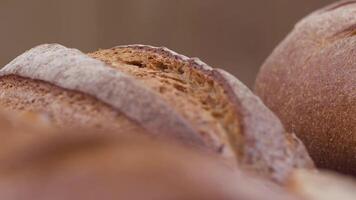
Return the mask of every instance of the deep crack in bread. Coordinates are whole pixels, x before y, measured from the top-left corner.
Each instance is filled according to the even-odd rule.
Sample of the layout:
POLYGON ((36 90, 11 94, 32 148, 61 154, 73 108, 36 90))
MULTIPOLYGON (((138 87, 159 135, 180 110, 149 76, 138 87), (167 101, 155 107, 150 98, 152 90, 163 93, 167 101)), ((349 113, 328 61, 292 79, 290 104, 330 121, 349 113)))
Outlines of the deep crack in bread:
POLYGON ((17 58, 0 71, 0 104, 11 110, 25 110, 46 113, 58 127, 76 126, 104 130, 122 130, 121 133, 130 132, 140 132, 158 136, 163 136, 213 150, 229 160, 281 183, 294 168, 311 168, 313 164, 303 146, 295 136, 286 133, 278 118, 245 86, 233 76, 220 69, 215 69, 200 61, 180 55, 167 49, 141 45, 121 46, 106 50, 101 50, 87 55, 77 50, 68 48, 55 44, 46 44, 32 49, 17 58))

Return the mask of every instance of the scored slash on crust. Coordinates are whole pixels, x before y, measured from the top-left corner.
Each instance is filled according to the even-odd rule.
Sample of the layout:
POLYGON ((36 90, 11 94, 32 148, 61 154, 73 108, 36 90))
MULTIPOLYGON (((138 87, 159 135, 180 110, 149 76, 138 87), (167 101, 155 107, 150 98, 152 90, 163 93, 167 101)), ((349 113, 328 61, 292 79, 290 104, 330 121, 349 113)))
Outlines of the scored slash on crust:
MULTIPOLYGON (((0 71, 0 76, 15 75, 27 78, 45 81, 66 89, 82 92, 91 95, 112 106, 149 131, 161 135, 168 134, 185 142, 197 144, 201 146, 208 146, 201 137, 199 131, 194 128, 189 120, 184 117, 152 90, 133 77, 109 66, 103 62, 92 58, 75 49, 69 49, 57 44, 42 45, 30 50, 17 58, 0 71)), ((300 151, 294 152, 289 140, 280 122, 271 111, 266 108, 263 104, 250 90, 234 77, 221 69, 214 69, 196 58, 190 58, 176 53, 168 49, 142 45, 128 45, 114 48, 125 48, 147 52, 153 52, 161 56, 170 58, 178 62, 184 62, 190 69, 203 74, 217 84, 223 90, 234 110, 239 126, 238 136, 231 137, 240 141, 229 141, 235 149, 244 149, 240 154, 235 155, 240 165, 278 181, 282 182, 291 170, 296 167, 313 167, 312 162, 309 158, 306 151, 300 151)), ((216 150, 221 149, 220 145, 216 150)))
POLYGON ((23 54, 7 65, 0 71, 0 76, 13 75, 45 81, 59 86, 66 89, 84 92, 91 95, 112 106, 122 112, 134 121, 136 121, 145 128, 158 135, 162 133, 169 134, 178 139, 201 145, 204 144, 190 125, 164 102, 130 77, 118 71, 105 66, 105 64, 97 60, 91 58, 78 50, 73 49, 69 49, 57 44, 42 45, 32 49, 23 54), (151 106, 153 109, 146 109, 151 106), (140 97, 145 96, 145 98, 140 97))

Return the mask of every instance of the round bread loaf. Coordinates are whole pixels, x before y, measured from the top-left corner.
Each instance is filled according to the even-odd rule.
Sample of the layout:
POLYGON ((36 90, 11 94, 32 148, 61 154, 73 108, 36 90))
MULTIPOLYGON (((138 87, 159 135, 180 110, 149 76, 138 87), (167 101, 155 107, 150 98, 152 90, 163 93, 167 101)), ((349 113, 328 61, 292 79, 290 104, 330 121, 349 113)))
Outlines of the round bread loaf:
MULTIPOLYGON (((94 134, 62 133, 46 137, 41 137, 11 149, 7 154, 0 154, 0 198, 8 200, 59 200, 63 199, 72 200, 95 200, 99 199, 112 200, 122 199, 139 200, 194 200, 198 199, 213 200, 295 200, 298 199, 272 183, 252 177, 224 164, 222 160, 212 155, 201 154, 190 149, 177 146, 168 142, 155 141, 143 138, 127 137, 119 137, 107 134, 94 134)), ((0 145, 0 150, 4 153, 4 147, 0 145)))
POLYGON ((303 141, 316 164, 320 167, 337 170, 346 173, 356 174, 356 41, 356 1, 341 1, 313 13, 298 23, 289 35, 274 51, 263 65, 256 82, 256 92, 268 107, 277 114, 288 131, 295 132, 299 138, 303 141))
POLYGON ((303 146, 293 135, 287 134, 277 117, 269 110, 263 104, 248 88, 231 75, 220 69, 214 69, 197 59, 188 58, 166 49, 140 45, 122 46, 96 52, 87 55, 75 49, 69 49, 57 44, 46 44, 32 49, 20 56, 3 68, 0 72, 0 104, 11 110, 25 110, 46 113, 55 124, 61 127, 79 126, 93 129, 112 130, 118 130, 122 133, 139 132, 176 139, 185 143, 193 144, 211 149, 244 168, 248 168, 262 175, 268 176, 277 181, 283 181, 290 171, 300 167, 305 168, 312 167, 313 164, 303 146))

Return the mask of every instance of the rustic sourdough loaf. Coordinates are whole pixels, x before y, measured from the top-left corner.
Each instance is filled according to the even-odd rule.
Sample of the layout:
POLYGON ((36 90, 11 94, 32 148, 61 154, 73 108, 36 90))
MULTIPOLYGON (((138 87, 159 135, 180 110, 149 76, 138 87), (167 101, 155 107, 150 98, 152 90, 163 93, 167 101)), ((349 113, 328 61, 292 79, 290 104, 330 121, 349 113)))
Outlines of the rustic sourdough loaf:
POLYGON ((356 42, 356 1, 340 1, 313 13, 298 23, 290 34, 274 51, 263 65, 256 82, 256 93, 260 96, 267 106, 278 115, 288 131, 295 132, 303 141, 317 165, 321 167, 338 170, 342 172, 356 174, 356 42))
MULTIPOLYGON (((192 149, 183 148, 167 141, 152 140, 139 137, 120 137, 107 134, 79 133, 72 133, 66 132, 38 138, 15 148, 7 154, 0 154, 0 198, 8 200, 58 200, 62 199, 75 200, 103 199, 108 200, 126 199, 135 200, 194 200, 198 199, 213 200, 296 200, 299 199, 271 183, 256 178, 223 164, 221 158, 196 152, 192 149)), ((5 149, 0 146, 1 152, 5 149)))
POLYGON ((236 162, 241 166, 270 177, 277 181, 283 181, 290 171, 295 168, 313 166, 302 144, 292 134, 286 134, 284 129, 277 117, 263 105, 261 101, 248 90, 244 85, 231 75, 220 69, 214 69, 197 59, 191 59, 173 52, 165 48, 160 48, 138 45, 116 47, 108 50, 102 50, 86 55, 76 49, 69 49, 57 44, 40 45, 17 58, 0 71, 0 104, 11 110, 25 110, 45 113, 60 127, 75 126, 108 130, 118 130, 122 133, 139 132, 148 133, 177 139, 186 143, 207 147, 219 153, 229 160, 236 162))

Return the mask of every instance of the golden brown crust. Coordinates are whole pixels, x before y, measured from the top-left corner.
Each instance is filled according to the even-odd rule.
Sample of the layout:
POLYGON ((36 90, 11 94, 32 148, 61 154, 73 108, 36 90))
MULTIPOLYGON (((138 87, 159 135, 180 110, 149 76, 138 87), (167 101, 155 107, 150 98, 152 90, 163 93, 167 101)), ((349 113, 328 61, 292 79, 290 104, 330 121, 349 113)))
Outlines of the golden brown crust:
MULTIPOLYGON (((74 49, 69 49, 57 44, 46 44, 34 48, 24 53, 0 70, 0 76, 3 78, 10 75, 43 81, 62 88, 87 94, 84 99, 91 96, 110 106, 115 110, 136 123, 137 126, 142 127, 152 134, 159 135, 162 133, 169 134, 169 137, 198 145, 204 145, 196 132, 187 121, 172 109, 154 93, 136 81, 131 77, 112 69, 101 62, 91 58, 79 51, 74 49)), ((21 96, 17 99, 24 100, 19 104, 23 107, 28 99, 28 97, 21 96)), ((38 102, 44 100, 42 95, 33 96, 33 100, 38 102)), ((21 95, 21 93, 16 92, 17 88, 16 82, 14 86, 8 91, 15 90, 14 95, 21 95)), ((42 110, 49 112, 53 111, 44 104, 42 110)), ((55 99, 60 101, 61 95, 52 95, 55 99)), ((4 93, 0 98, 12 98, 10 93, 7 97, 4 93)), ((71 103, 66 102, 69 110, 76 109, 71 107, 71 103)), ((60 112, 67 107, 57 108, 56 113, 60 112)), ((48 85, 43 87, 48 90, 48 85)), ((103 104, 94 106, 102 107, 103 104)), ((73 111, 71 115, 77 115, 73 111)), ((91 100, 93 104, 97 104, 91 100)))
MULTIPOLYGON (((174 138, 183 138, 184 142, 193 143, 207 146, 224 155, 230 150, 236 154, 228 158, 233 161, 237 160, 241 166, 282 183, 290 171, 296 168, 312 167, 312 163, 308 157, 307 152, 302 148, 294 148, 278 119, 260 101, 256 96, 234 77, 226 72, 214 69, 197 59, 188 58, 166 49, 140 45, 117 47, 113 49, 126 49, 128 54, 140 52, 141 56, 154 55, 153 60, 162 63, 155 66, 164 71, 175 66, 163 63, 159 59, 172 61, 183 68, 177 69, 178 74, 183 74, 188 82, 198 82, 189 85, 193 90, 192 94, 179 98, 178 94, 162 95, 152 88, 149 82, 145 82, 131 74, 126 74, 125 63, 118 63, 117 69, 91 58, 76 50, 66 48, 59 45, 42 45, 31 50, 13 61, 0 71, 0 94, 0 103, 9 105, 9 108, 17 110, 26 109, 47 112, 61 124, 76 123, 83 124, 95 122, 104 126, 116 123, 112 120, 118 120, 113 129, 139 129, 136 125, 157 134, 168 135, 174 138), (197 108, 202 105, 198 110, 193 107, 184 107, 189 99, 193 101, 196 97, 195 93, 203 94, 203 100, 197 103, 197 108), (180 106, 174 106, 172 99, 181 100, 180 106), (199 113, 203 116, 196 120, 192 117, 199 117, 199 113), (65 116, 61 109, 68 111, 65 116), (207 110, 214 110, 210 114, 207 110)), ((130 60, 132 67, 140 68, 142 64, 130 60)), ((116 52, 112 50, 102 50, 101 52, 116 52)), ((183 90, 183 86, 175 89, 183 90)))
MULTIPOLYGON (((146 56, 170 58, 170 61, 160 60, 164 63, 175 63, 173 62, 184 63, 178 65, 179 70, 186 72, 185 66, 189 69, 201 74, 208 80, 215 82, 218 87, 223 89, 225 97, 219 99, 222 101, 227 101, 226 104, 231 104, 230 110, 233 110, 235 120, 237 120, 239 128, 237 132, 228 132, 234 130, 227 130, 228 134, 233 135, 233 137, 229 137, 232 148, 240 148, 244 149, 237 154, 240 165, 250 169, 262 175, 266 175, 277 181, 283 181, 294 168, 313 168, 313 163, 309 157, 302 143, 295 137, 286 133, 278 118, 267 108, 263 104, 250 90, 234 77, 228 73, 220 69, 214 69, 206 64, 195 58, 193 59, 180 55, 165 48, 160 48, 143 45, 118 46, 108 50, 102 50, 90 55, 115 66, 115 62, 109 59, 111 53, 115 54, 117 49, 124 49, 128 51, 130 55, 138 52, 141 54, 146 52, 146 56)), ((139 63, 142 67, 150 67, 148 61, 133 58, 132 60, 119 56, 113 60, 119 59, 124 62, 139 63)), ((194 80, 190 72, 189 77, 194 80)))
POLYGON ((167 49, 150 47, 141 45, 137 46, 130 45, 130 46, 117 47, 105 50, 100 50, 89 55, 106 63, 116 69, 128 75, 135 77, 137 81, 141 83, 153 91, 186 119, 197 130, 204 140, 204 142, 224 156, 230 159, 236 159, 235 153, 239 155, 243 155, 243 139, 240 135, 240 126, 239 121, 236 117, 234 106, 226 97, 225 92, 220 85, 216 83, 213 78, 195 69, 191 66, 190 59, 183 56, 178 55, 167 49), (233 148, 229 141, 231 137, 237 138, 233 148), (181 59, 176 59, 171 55, 175 55, 181 59), (155 50, 161 49, 164 53, 155 50), (228 132, 233 134, 226 134, 228 132))
POLYGON ((122 132, 129 131, 140 132, 144 133, 144 130, 126 117, 108 105, 88 95, 78 92, 63 89, 42 81, 28 79, 12 75, 0 78, 0 83, 0 106, 9 110, 24 112, 32 112, 43 113, 56 127, 77 128, 84 127, 90 129, 101 129, 111 131, 120 129, 122 132))
POLYGON ((274 185, 248 175, 224 165, 222 160, 211 155, 207 155, 174 145, 166 141, 154 141, 142 138, 129 137, 119 137, 107 134, 58 133, 60 136, 41 137, 4 154, 0 155, 0 198, 11 200, 26 200, 63 199, 73 200, 82 199, 148 199, 163 200, 200 199, 215 200, 219 199, 230 200, 296 200, 296 198, 274 185))
POLYGON ((356 1, 342 1, 315 12, 299 22, 290 34, 274 51, 262 67, 256 82, 256 92, 271 110, 279 116, 288 131, 295 132, 303 141, 317 165, 324 168, 334 169, 347 173, 356 174, 356 80, 356 53, 355 49, 356 39, 355 34, 356 28, 356 1))

